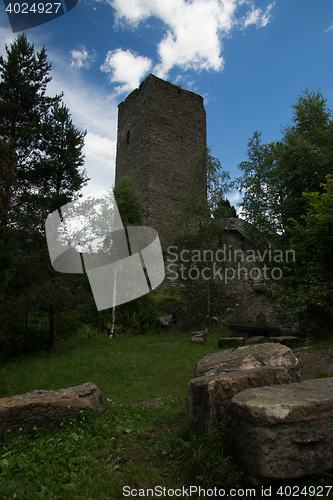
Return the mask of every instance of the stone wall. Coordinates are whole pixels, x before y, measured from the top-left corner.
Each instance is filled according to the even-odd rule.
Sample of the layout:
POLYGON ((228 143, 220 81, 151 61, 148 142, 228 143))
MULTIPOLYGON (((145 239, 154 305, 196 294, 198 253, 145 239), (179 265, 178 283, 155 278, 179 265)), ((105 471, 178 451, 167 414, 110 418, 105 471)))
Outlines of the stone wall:
MULTIPOLYGON (((119 104, 116 170, 116 183, 124 176, 129 175, 145 209, 144 220, 145 224, 156 229, 160 238, 165 259, 166 277, 160 288, 172 286, 180 291, 185 288, 181 279, 174 281, 169 280, 167 247, 174 244, 175 239, 183 230, 179 225, 184 203, 188 198, 189 172, 189 164, 196 156, 199 148, 206 145, 206 116, 202 97, 156 77, 151 74, 125 100, 119 104)), ((251 265, 241 262, 241 273, 232 280, 221 284, 221 298, 219 302, 219 313, 228 316, 243 316, 255 321, 260 312, 273 323, 277 318, 276 304, 265 295, 260 293, 262 282, 249 276, 251 265)), ((242 221, 238 219, 229 219, 228 242, 233 249, 247 249, 242 230, 242 221)), ((200 220, 195 220, 189 225, 192 230, 199 226, 200 220)))
POLYGON ((189 172, 189 164, 197 154, 199 148, 206 145, 206 118, 202 97, 156 77, 151 74, 123 102, 119 104, 116 171, 116 182, 125 175, 129 175, 145 209, 145 223, 158 231, 163 247, 171 243, 179 233, 178 221, 182 214, 182 207, 188 196, 189 172))
MULTIPOLYGON (((217 273, 214 281, 218 288, 218 314, 237 322, 240 319, 246 319, 255 322, 259 319, 267 319, 270 323, 281 324, 280 309, 277 303, 272 299, 277 281, 265 279, 262 269, 264 263, 257 260, 253 261, 247 260, 248 252, 253 252, 257 255, 256 249, 249 244, 244 235, 242 219, 230 218, 225 230, 226 234, 220 251, 224 250, 224 254, 216 256, 215 250, 213 255, 217 270, 221 269, 220 275, 217 273), (225 262, 219 262, 224 256, 225 262), (257 275, 260 269, 261 275, 257 275)), ((195 296, 198 280, 191 281, 188 277, 190 268, 196 266, 195 262, 182 262, 181 257, 181 247, 178 251, 173 249, 165 254, 165 262, 166 278, 163 283, 163 287, 171 286, 179 293, 184 293, 189 298, 195 296), (181 272, 181 265, 186 266, 186 271, 181 272), (176 263, 174 254, 178 255, 179 259, 176 263)), ((191 261, 191 255, 187 253, 186 258, 191 261)), ((266 276, 270 276, 269 267, 266 276)))

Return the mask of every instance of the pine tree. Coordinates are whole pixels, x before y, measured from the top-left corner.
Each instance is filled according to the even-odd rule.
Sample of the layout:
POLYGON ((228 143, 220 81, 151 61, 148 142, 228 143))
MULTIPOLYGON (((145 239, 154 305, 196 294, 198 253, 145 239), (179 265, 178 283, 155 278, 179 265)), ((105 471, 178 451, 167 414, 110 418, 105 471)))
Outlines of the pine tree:
POLYGON ((25 179, 25 173, 31 162, 35 158, 40 139, 41 120, 51 107, 60 102, 62 95, 57 95, 52 98, 45 95, 47 86, 51 79, 49 75, 52 65, 47 60, 45 47, 39 52, 35 53, 34 45, 29 43, 24 33, 19 35, 10 48, 5 45, 7 60, 0 56, 0 115, 1 119, 0 130, 0 138, 9 137, 13 143, 20 179, 23 183, 25 179))
POLYGON ((5 139, 0 139, 0 227, 6 227, 9 221, 9 217, 12 201, 17 183, 16 161, 12 143, 5 139))
POLYGON ((0 205, 1 240, 0 272, 6 290, 0 295, 0 311, 4 326, 0 333, 0 343, 16 334, 20 338, 29 336, 30 326, 38 317, 48 317, 50 325, 49 348, 55 348, 56 317, 63 311, 75 310, 78 305, 78 280, 71 276, 60 275, 52 270, 44 234, 44 222, 48 214, 79 196, 80 189, 89 181, 82 167, 84 163, 83 151, 85 132, 81 132, 74 127, 68 109, 61 101, 63 94, 50 97, 46 95, 47 85, 50 81, 51 64, 47 60, 45 47, 38 53, 27 40, 26 34, 18 36, 9 49, 6 45, 6 58, 0 56, 0 205))

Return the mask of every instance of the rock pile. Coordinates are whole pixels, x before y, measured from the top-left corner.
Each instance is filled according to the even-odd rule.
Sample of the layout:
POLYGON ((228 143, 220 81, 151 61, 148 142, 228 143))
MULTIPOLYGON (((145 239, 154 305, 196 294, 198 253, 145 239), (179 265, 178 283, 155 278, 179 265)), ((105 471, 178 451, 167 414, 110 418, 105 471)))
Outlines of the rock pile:
POLYGON ((300 383, 299 363, 291 349, 279 343, 268 343, 219 352, 205 357, 196 365, 194 372, 195 376, 189 384, 191 420, 197 432, 203 432, 209 427, 223 423, 227 442, 238 454, 252 484, 258 486, 268 480, 282 480, 294 478, 329 470, 333 468, 333 378, 310 380, 300 383))
POLYGON ((223 420, 223 416, 233 396, 242 390, 252 387, 259 387, 269 385, 292 383, 292 379, 299 380, 299 365, 297 359, 289 348, 280 344, 272 344, 269 343, 221 351, 204 357, 196 366, 194 372, 195 378, 189 383, 190 401, 190 419, 197 432, 201 433, 208 427, 217 425, 223 420))

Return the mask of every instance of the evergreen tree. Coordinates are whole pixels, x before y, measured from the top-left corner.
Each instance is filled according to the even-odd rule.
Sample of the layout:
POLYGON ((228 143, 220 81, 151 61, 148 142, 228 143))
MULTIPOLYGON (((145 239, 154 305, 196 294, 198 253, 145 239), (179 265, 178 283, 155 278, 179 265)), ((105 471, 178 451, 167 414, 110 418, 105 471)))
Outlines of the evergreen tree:
POLYGON ((231 205, 229 200, 221 198, 222 199, 217 202, 217 207, 213 212, 214 219, 215 217, 219 217, 238 218, 237 212, 234 206, 231 205))
POLYGON ((6 227, 10 220, 9 220, 12 203, 12 199, 14 195, 17 184, 16 159, 14 154, 12 142, 9 141, 4 138, 0 140, 0 227, 6 227))
POLYGON ((39 221, 43 221, 40 228, 42 229, 46 214, 58 209, 63 205, 75 199, 82 187, 86 185, 88 181, 85 170, 80 170, 84 163, 83 149, 86 132, 80 132, 74 127, 67 107, 63 104, 56 104, 43 119, 41 129, 40 149, 44 154, 31 164, 30 169, 26 171, 25 176, 29 189, 25 188, 21 196, 23 210, 31 225, 34 219, 37 226, 39 221))
POLYGON ((49 75, 51 68, 51 64, 47 62, 46 51, 44 47, 40 52, 35 53, 34 45, 29 43, 24 33, 19 35, 9 49, 7 45, 5 47, 7 58, 0 57, 0 115, 1 119, 0 130, 0 139, 8 138, 12 141, 17 163, 20 182, 25 184, 25 174, 31 163, 39 154, 38 148, 40 143, 40 138, 42 117, 49 111, 51 107, 60 102, 62 95, 58 95, 52 98, 45 95, 47 86, 51 79, 49 75))
MULTIPOLYGON (((6 45, 6 59, 0 56, 0 206, 1 239, 0 273, 5 288, 0 297, 0 312, 3 320, 0 341, 1 345, 16 336, 16 340, 29 338, 30 325, 36 324, 36 318, 49 317, 49 348, 55 348, 56 319, 62 311, 73 312, 79 307, 78 298, 84 303, 87 299, 86 288, 82 284, 86 277, 78 278, 57 273, 52 269, 44 234, 44 222, 48 214, 79 196, 80 189, 88 182, 85 172, 82 168, 84 161, 83 149, 85 133, 77 130, 73 125, 68 108, 61 102, 62 94, 51 98, 46 95, 47 85, 50 81, 51 64, 47 62, 45 47, 36 53, 33 45, 28 42, 24 33, 18 37, 9 49, 6 45)), ((25 340, 16 344, 26 345, 25 340)))

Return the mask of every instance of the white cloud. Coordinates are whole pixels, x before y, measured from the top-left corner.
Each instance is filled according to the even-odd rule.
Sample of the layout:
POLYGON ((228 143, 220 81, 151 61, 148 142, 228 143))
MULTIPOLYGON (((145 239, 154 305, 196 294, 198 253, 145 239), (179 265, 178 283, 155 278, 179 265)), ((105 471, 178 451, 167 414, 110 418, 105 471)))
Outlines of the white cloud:
MULTIPOLYGON (((213 70, 218 71, 223 68, 223 59, 220 54, 221 52, 221 43, 219 39, 219 32, 223 29, 226 34, 230 31, 232 24, 233 9, 229 9, 228 15, 221 15, 219 8, 219 4, 217 0, 197 0, 192 3, 184 3, 179 6, 177 17, 169 20, 171 28, 159 44, 158 48, 158 52, 161 62, 156 66, 155 70, 158 76, 165 77, 173 66, 177 66, 186 70, 190 68, 197 70, 213 70)), ((227 3, 231 5, 232 1, 227 3)))
POLYGON ((115 88, 116 93, 128 92, 139 86, 140 80, 144 77, 151 67, 152 63, 150 59, 134 54, 129 50, 124 51, 121 49, 116 49, 107 53, 105 61, 100 69, 107 73, 111 73, 110 78, 111 82, 120 82, 123 84, 115 88))
POLYGON ((117 128, 117 104, 113 96, 109 96, 102 93, 100 88, 83 80, 80 73, 68 73, 68 61, 56 53, 50 52, 49 57, 53 64, 52 73, 52 80, 48 85, 47 93, 51 96, 64 91, 63 101, 69 108, 74 126, 88 132, 85 138, 84 154, 86 155, 84 168, 91 179, 88 184, 82 191, 86 196, 110 187, 114 184, 117 128))
POLYGON ((90 132, 88 132, 85 138, 84 154, 86 155, 86 162, 85 167, 91 180, 88 186, 82 190, 83 195, 92 194, 101 190, 112 187, 114 182, 115 168, 116 140, 90 132))
POLYGON ((268 6, 263 14, 262 9, 258 8, 256 8, 252 4, 251 10, 247 15, 245 18, 244 23, 244 27, 246 27, 250 25, 251 24, 256 24, 257 28, 263 27, 267 25, 271 18, 271 14, 270 12, 275 4, 275 0, 272 4, 268 5, 268 6))
POLYGON ((90 63, 94 61, 95 58, 93 54, 89 54, 89 50, 88 52, 83 45, 78 45, 77 48, 70 51, 71 57, 72 55, 71 67, 80 68, 84 68, 88 69, 90 67, 90 63))
POLYGON ((239 202, 242 196, 240 192, 239 194, 239 191, 237 191, 227 196, 227 198, 230 202, 232 204, 239 202))
POLYGON ((333 28, 333 23, 330 27, 329 25, 329 28, 325 30, 325 33, 331 31, 333 28))
MULTIPOLYGON (((265 11, 255 7, 253 0, 125 0, 105 0, 113 6, 117 23, 135 30, 140 22, 153 16, 162 20, 166 27, 163 37, 157 46, 157 50, 160 62, 154 67, 154 73, 163 78, 167 77, 169 71, 176 66, 184 70, 192 68, 197 71, 206 70, 221 71, 225 65, 221 53, 223 48, 222 39, 230 34, 233 28, 237 27, 241 29, 255 23, 258 28, 267 25, 271 17, 271 11, 275 2, 269 4, 265 11), (237 9, 244 6, 249 10, 244 16, 236 17, 237 9)), ((123 56, 113 60, 118 54, 116 50, 107 54, 112 57, 111 62, 114 63, 112 81, 125 82, 122 86, 118 88, 119 92, 133 89, 133 83, 129 84, 129 78, 118 79, 117 75, 130 70, 123 67, 129 62, 123 56)), ((118 48, 120 56, 127 54, 118 48)), ((145 76, 146 71, 142 71, 142 76, 145 76)), ((144 64, 140 60, 142 69, 144 64)), ((105 70, 105 64, 101 67, 105 70)), ((137 60, 141 56, 136 56, 137 60)))
POLYGON ((230 204, 236 208, 236 212, 238 216, 241 216, 243 209, 242 205, 239 205, 242 203, 244 194, 244 190, 240 193, 239 191, 235 191, 227 196, 228 201, 229 199, 230 204))

